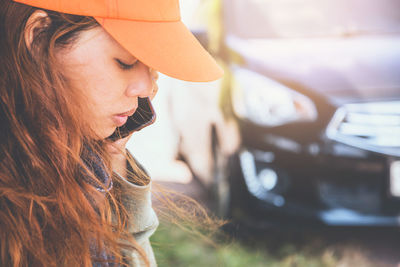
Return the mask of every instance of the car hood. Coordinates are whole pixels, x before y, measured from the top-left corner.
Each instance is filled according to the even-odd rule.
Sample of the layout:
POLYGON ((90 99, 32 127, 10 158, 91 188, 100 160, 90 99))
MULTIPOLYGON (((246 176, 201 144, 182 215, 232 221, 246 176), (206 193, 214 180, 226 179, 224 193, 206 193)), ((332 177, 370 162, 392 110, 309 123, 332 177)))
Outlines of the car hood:
POLYGON ((226 40, 227 46, 240 55, 244 59, 246 67, 263 74, 271 78, 296 84, 321 95, 334 102, 372 101, 400 99, 400 35, 390 36, 373 36, 338 38, 277 39, 241 39, 229 35, 226 40))

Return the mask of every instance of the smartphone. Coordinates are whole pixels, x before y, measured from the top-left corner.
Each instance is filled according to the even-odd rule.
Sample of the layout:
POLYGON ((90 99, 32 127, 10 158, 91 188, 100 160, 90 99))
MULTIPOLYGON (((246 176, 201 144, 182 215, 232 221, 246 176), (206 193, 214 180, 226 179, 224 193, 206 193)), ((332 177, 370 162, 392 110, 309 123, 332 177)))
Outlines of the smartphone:
POLYGON ((154 109, 149 98, 150 97, 142 98, 138 97, 138 107, 135 113, 131 116, 129 116, 127 122, 122 126, 117 128, 114 133, 107 138, 108 140, 113 141, 126 137, 133 132, 138 131, 145 127, 150 125, 155 122, 156 116, 154 109))

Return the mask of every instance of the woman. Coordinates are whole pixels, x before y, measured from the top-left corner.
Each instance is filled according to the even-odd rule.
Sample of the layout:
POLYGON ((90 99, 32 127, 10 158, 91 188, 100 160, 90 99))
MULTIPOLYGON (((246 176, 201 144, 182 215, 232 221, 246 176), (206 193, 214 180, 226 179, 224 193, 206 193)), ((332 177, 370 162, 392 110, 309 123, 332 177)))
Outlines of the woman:
MULTIPOLYGON (((211 81, 222 76, 221 70, 180 21, 178 1, 172 0, 117 0, 113 1, 83 0, 0 0, 0 262, 0 266, 156 266, 149 239, 159 223, 151 206, 150 193, 151 179, 124 147, 133 131, 118 135, 132 114, 139 118, 147 112, 142 100, 154 98, 156 91, 157 70, 173 77, 190 81, 211 81)), ((139 122, 136 130, 152 122, 139 122)))

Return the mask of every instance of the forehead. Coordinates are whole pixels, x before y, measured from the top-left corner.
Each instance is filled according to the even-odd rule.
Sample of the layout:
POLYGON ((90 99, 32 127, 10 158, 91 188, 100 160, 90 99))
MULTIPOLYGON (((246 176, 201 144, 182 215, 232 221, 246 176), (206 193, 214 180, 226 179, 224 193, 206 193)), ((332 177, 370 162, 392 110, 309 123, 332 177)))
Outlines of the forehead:
POLYGON ((72 49, 77 50, 82 52, 86 52, 91 54, 95 52, 101 53, 104 55, 111 54, 115 54, 115 56, 120 56, 128 58, 133 58, 133 55, 131 54, 123 47, 109 34, 100 26, 81 32, 72 49))

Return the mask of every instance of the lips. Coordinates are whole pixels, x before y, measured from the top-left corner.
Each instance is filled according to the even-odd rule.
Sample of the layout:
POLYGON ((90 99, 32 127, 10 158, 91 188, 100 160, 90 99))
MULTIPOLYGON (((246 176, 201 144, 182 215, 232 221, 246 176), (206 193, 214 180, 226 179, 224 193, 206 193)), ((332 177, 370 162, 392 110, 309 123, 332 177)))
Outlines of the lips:
POLYGON ((117 127, 121 127, 123 125, 127 122, 129 116, 132 116, 135 112, 137 108, 137 107, 134 108, 126 112, 113 115, 112 118, 114 122, 114 123, 117 127))
POLYGON ((136 109, 137 108, 134 108, 126 112, 118 114, 115 115, 117 116, 131 116, 135 113, 136 109))

